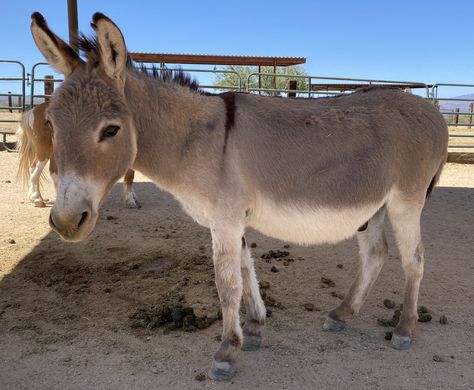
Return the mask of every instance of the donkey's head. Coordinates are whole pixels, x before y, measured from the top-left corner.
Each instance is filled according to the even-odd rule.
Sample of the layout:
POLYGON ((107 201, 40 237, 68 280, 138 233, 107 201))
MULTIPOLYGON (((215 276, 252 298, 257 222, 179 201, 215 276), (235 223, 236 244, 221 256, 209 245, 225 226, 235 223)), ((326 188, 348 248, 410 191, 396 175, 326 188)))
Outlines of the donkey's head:
POLYGON ((50 30, 41 14, 33 13, 31 29, 36 44, 50 65, 65 75, 65 80, 52 98, 46 114, 47 120, 52 127, 54 136, 53 143, 58 172, 57 200, 50 214, 50 225, 67 241, 79 241, 87 237, 93 229, 97 220, 99 206, 113 185, 133 163, 136 153, 136 133, 130 112, 125 101, 124 91, 126 78, 127 52, 123 37, 117 26, 104 15, 97 13, 93 16, 92 26, 96 32, 97 46, 88 56, 87 62, 83 61, 73 49, 50 30))

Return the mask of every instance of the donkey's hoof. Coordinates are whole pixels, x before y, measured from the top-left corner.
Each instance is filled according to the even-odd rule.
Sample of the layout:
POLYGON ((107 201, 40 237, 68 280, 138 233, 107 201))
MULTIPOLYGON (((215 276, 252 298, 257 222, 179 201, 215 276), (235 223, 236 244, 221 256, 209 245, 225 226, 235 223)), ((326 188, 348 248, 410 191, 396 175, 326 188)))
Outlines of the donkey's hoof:
POLYGON ((394 332, 392 335, 391 343, 391 347, 397 350, 406 350, 410 348, 411 346, 411 337, 398 335, 394 332))
POLYGON ((34 205, 34 207, 37 207, 42 208, 46 207, 46 206, 45 202, 41 199, 37 199, 32 201, 34 205))
POLYGON ((127 200, 125 207, 129 209, 140 209, 141 207, 141 206, 138 201, 131 199, 133 200, 127 200))
POLYGON ((219 362, 214 359, 211 368, 208 374, 209 378, 215 381, 225 381, 230 379, 234 376, 236 371, 234 362, 226 361, 219 362))
POLYGON ((244 333, 244 337, 243 342, 241 349, 241 350, 246 351, 256 351, 260 349, 262 341, 262 337, 259 335, 249 335, 244 333))
POLYGON ((328 316, 325 321, 323 325, 323 330, 325 331, 338 332, 344 330, 346 326, 345 322, 338 320, 332 318, 328 316))
POLYGON ((137 198, 134 192, 129 192, 125 194, 124 194, 122 198, 122 202, 125 208, 132 209, 137 209, 141 208, 141 206, 137 199, 137 198))

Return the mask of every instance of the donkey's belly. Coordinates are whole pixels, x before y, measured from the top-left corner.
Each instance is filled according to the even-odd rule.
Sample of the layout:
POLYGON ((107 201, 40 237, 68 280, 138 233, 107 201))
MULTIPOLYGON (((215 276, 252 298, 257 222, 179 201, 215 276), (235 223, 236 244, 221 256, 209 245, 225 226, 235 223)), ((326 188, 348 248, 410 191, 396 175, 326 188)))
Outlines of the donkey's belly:
POLYGON ((385 200, 376 203, 357 206, 334 208, 328 207, 288 205, 278 205, 271 201, 260 199, 250 217, 249 226, 271 237, 300 244, 311 244, 334 243, 349 238, 383 206, 385 200))

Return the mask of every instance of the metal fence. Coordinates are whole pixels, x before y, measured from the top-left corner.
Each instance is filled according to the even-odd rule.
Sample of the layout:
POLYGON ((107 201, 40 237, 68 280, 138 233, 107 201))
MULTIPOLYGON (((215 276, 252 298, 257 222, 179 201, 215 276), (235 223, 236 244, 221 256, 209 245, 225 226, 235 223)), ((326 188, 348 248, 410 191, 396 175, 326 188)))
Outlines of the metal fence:
POLYGON ((437 83, 432 86, 432 91, 431 95, 434 102, 440 107, 440 111, 447 120, 448 125, 453 126, 464 126, 471 127, 473 121, 472 118, 473 114, 474 96, 474 84, 459 84, 437 83), (461 97, 455 98, 451 98, 443 96, 443 89, 446 89, 447 87, 466 88, 473 96, 472 98, 465 98, 461 97), (457 106, 464 106, 465 110, 461 112, 460 107, 455 107, 451 110, 442 107, 442 104, 454 102, 457 106), (460 116, 465 116, 466 122, 458 120, 460 116))
POLYGON ((309 98, 316 97, 323 95, 332 95, 344 93, 344 91, 351 92, 355 89, 365 86, 377 86, 392 85, 409 86, 412 88, 420 88, 424 89, 426 99, 430 97, 430 87, 425 83, 409 81, 388 80, 350 78, 333 77, 302 75, 295 75, 272 73, 263 73, 255 72, 248 75, 245 84, 247 92, 259 93, 264 92, 268 93, 287 94, 291 93, 303 95, 309 98), (288 81, 293 80, 303 80, 306 88, 302 89, 276 88, 269 88, 253 87, 257 83, 250 81, 252 77, 269 77, 274 79, 283 78, 288 81), (317 86, 321 86, 325 84, 328 86, 325 91, 315 89, 314 80, 325 81, 317 86))
POLYGON ((0 65, 5 65, 9 68, 11 76, 7 77, 0 77, 0 82, 2 86, 0 90, 0 133, 2 137, 2 143, 4 148, 10 151, 13 150, 8 142, 8 137, 14 134, 21 119, 21 114, 25 109, 26 77, 26 73, 25 66, 20 62, 16 60, 0 60, 0 65), (11 85, 20 84, 20 92, 11 92, 11 85), (5 91, 3 88, 4 84, 8 86, 5 91))
MULTIPOLYGON (((332 77, 307 75, 291 75, 287 74, 254 72, 247 75, 240 74, 236 71, 220 69, 168 68, 164 67, 143 67, 151 72, 157 71, 173 73, 179 71, 195 74, 227 75, 231 74, 234 81, 232 85, 215 85, 208 84, 200 85, 201 89, 208 91, 231 91, 283 96, 290 97, 302 97, 311 98, 346 93, 365 86, 381 86, 388 85, 396 87, 409 89, 416 88, 422 90, 421 95, 438 106, 450 129, 450 137, 454 139, 469 140, 473 145, 462 145, 456 140, 454 148, 474 148, 474 134, 470 130, 474 120, 473 116, 474 98, 457 98, 445 97, 446 90, 453 87, 470 89, 474 95, 474 84, 458 84, 438 83, 431 86, 421 82, 373 79, 332 77), (273 84, 271 88, 262 87, 261 79, 270 78, 273 84), (277 79, 284 79, 285 88, 277 88, 277 79), (457 102, 460 106, 453 109, 446 109, 447 104, 455 105, 457 102), (459 128, 465 128, 463 132, 459 132, 459 128)), ((21 62, 14 60, 0 60, 0 64, 10 64, 17 69, 14 77, 0 77, 0 83, 19 83, 20 87, 16 93, 0 90, 0 98, 4 102, 0 106, 0 134, 3 134, 3 143, 6 144, 7 136, 13 134, 12 126, 16 125, 20 119, 20 115, 13 117, 4 113, 20 113, 48 99, 54 90, 56 85, 63 81, 61 77, 49 76, 55 72, 47 63, 41 62, 34 64, 30 73, 26 74, 25 67, 21 62), (29 97, 26 93, 29 86, 29 97)))
POLYGON ((474 133, 471 129, 474 124, 473 116, 474 100, 474 84, 461 84, 437 83, 432 86, 431 97, 433 101, 439 108, 441 113, 444 117, 450 129, 449 135, 450 137, 450 150, 456 149, 460 150, 465 149, 474 149, 474 133), (451 98, 446 96, 450 88, 466 90, 466 97, 451 98))

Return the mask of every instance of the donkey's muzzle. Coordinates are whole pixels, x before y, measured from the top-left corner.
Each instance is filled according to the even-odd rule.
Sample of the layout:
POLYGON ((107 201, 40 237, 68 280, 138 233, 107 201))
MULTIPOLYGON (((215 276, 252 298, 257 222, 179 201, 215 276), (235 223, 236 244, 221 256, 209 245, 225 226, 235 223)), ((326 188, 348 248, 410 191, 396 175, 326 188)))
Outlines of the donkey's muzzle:
POLYGON ((49 222, 52 229, 62 236, 61 237, 67 241, 79 241, 87 237, 92 229, 87 228, 91 221, 92 217, 92 212, 90 208, 85 208, 81 211, 71 212, 72 211, 66 212, 63 210, 56 210, 53 208, 50 213, 49 222))
POLYGON ((94 212, 91 197, 87 187, 83 185, 82 180, 68 177, 62 179, 59 185, 56 203, 50 212, 49 223, 52 229, 58 233, 65 241, 80 241, 86 238, 90 234, 94 227, 97 219, 97 212, 94 212))

